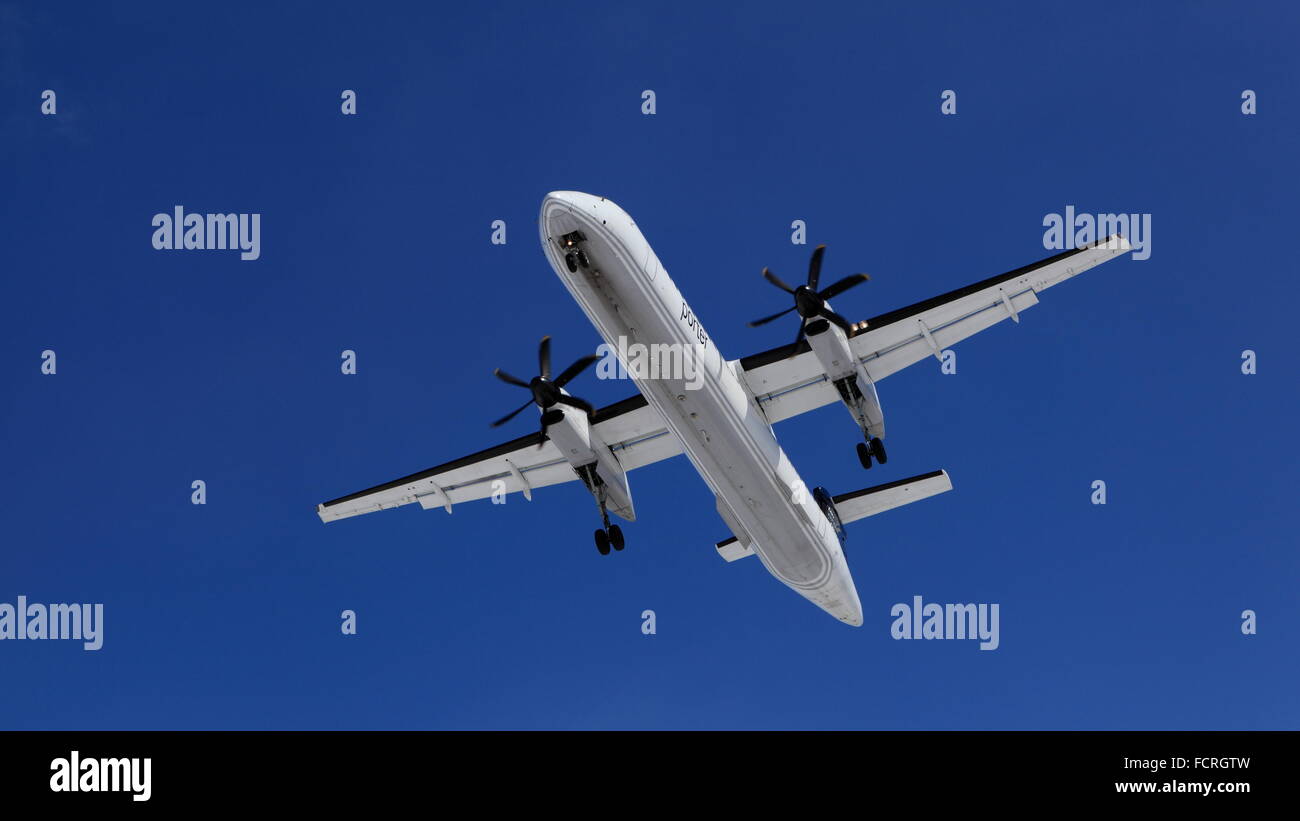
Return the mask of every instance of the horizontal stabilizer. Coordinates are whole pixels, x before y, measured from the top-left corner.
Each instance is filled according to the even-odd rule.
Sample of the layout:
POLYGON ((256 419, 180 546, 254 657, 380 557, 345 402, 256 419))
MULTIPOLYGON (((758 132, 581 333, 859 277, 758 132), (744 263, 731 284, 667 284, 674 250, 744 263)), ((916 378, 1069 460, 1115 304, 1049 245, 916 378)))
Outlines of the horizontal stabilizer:
MULTIPOLYGON (((864 518, 951 490, 953 485, 946 471, 940 470, 832 497, 842 525, 864 518)), ((739 540, 734 536, 715 544, 719 555, 729 563, 754 554, 752 546, 739 540)))
POLYGON ((715 546, 720 556, 728 562, 733 562, 737 560, 754 554, 753 549, 747 544, 741 542, 734 536, 717 543, 715 546))
POLYGON ((939 494, 951 490, 953 486, 946 471, 940 470, 832 497, 842 523, 845 524, 939 494))

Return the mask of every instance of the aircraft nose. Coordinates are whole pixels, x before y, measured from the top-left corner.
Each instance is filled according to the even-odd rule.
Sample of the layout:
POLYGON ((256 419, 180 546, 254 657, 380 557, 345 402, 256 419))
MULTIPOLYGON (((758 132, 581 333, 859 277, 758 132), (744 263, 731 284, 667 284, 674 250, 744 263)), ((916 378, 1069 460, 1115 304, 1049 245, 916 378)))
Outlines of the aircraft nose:
POLYGON ((588 207, 599 199, 592 195, 575 191, 560 190, 549 192, 544 198, 544 206, 552 203, 559 204, 581 209, 588 207))

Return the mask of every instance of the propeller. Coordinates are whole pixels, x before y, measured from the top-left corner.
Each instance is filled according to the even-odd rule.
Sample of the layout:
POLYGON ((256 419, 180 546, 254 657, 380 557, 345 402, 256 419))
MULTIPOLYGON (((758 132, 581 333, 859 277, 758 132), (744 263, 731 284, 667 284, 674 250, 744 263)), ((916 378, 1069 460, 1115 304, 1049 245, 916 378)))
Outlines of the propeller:
MULTIPOLYGON (((582 357, 563 370, 559 375, 552 378, 550 336, 544 336, 540 343, 538 353, 539 375, 526 382, 498 368, 494 370, 494 375, 503 382, 527 389, 532 393, 530 400, 505 416, 491 423, 492 427, 502 426, 532 404, 545 411, 560 403, 582 410, 590 416, 596 409, 585 400, 567 394, 560 389, 601 357, 595 354, 582 357)), ((545 412, 542 416, 541 433, 545 437, 547 425, 545 412)))
POLYGON ((794 297, 794 305, 778 313, 748 323, 750 327, 757 327, 773 321, 795 310, 801 318, 799 331, 793 344, 797 344, 805 337, 805 321, 817 317, 822 317, 838 326, 847 334, 852 332, 853 326, 842 316, 829 308, 825 302, 870 279, 863 273, 852 274, 818 291, 822 261, 826 245, 819 245, 814 250, 810 260, 806 284, 793 288, 765 267, 762 274, 769 283, 794 297))

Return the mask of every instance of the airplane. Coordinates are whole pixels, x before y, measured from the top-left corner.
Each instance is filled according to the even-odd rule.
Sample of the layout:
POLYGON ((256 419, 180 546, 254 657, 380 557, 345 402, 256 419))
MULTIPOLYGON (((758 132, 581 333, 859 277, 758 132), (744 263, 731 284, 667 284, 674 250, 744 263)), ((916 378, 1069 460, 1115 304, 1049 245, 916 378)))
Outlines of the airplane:
POLYGON ((739 359, 726 360, 629 215, 611 200, 582 192, 556 191, 544 196, 539 223, 542 248, 557 276, 609 346, 638 343, 689 352, 696 374, 671 369, 655 374, 627 367, 639 393, 600 409, 569 393, 565 386, 597 358, 587 355, 553 376, 548 336, 539 346, 539 374, 527 382, 498 369, 497 378, 532 392, 527 403, 493 424, 501 426, 532 404, 541 411, 541 429, 477 453, 318 505, 317 513, 324 523, 417 502, 425 510, 499 494, 520 492, 528 501, 539 487, 581 480, 597 505, 602 527, 594 532, 599 553, 624 550, 626 538, 609 513, 631 523, 636 518, 627 473, 637 468, 684 453, 716 499, 716 509, 731 534, 715 547, 728 563, 754 555, 774 577, 843 623, 860 627, 864 614, 844 552, 846 524, 951 490, 950 477, 941 469, 834 497, 819 486, 809 492, 774 434, 773 423, 837 402, 846 409, 864 438, 856 447, 863 467, 886 462, 883 415, 877 382, 1009 317, 1017 324, 1042 291, 1132 249, 1120 234, 854 324, 830 308, 829 300, 867 279, 858 273, 823 288, 819 281, 824 245, 813 251, 806 282, 794 288, 765 268, 763 278, 793 298, 793 307, 750 324, 760 325, 795 311, 799 324, 795 342, 739 359))

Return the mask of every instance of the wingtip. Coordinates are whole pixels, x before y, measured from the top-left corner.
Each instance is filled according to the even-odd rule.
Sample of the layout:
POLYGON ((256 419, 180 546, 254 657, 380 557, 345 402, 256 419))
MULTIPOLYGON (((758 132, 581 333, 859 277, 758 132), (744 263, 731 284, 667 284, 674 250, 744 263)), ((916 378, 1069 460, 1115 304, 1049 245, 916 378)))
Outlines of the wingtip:
POLYGON ((1081 249, 1100 248, 1110 250, 1116 250, 1121 252, 1130 251, 1133 247, 1127 238, 1121 233, 1118 232, 1088 245, 1084 245, 1081 249))

